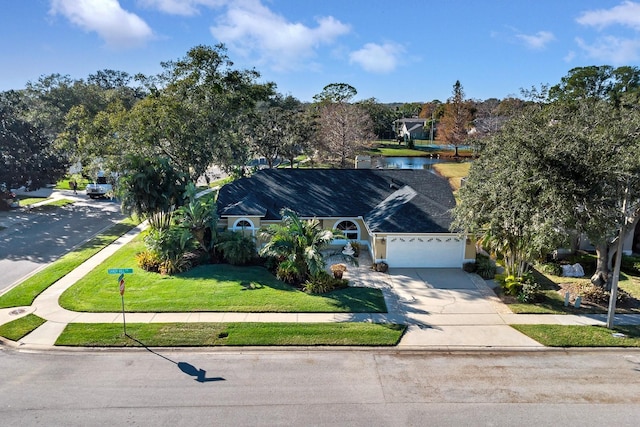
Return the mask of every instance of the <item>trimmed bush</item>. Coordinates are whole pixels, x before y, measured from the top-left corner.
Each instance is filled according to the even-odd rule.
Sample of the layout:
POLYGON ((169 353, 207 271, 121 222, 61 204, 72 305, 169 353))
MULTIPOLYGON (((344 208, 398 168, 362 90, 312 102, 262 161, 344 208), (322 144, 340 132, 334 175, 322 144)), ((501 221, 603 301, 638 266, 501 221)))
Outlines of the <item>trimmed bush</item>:
POLYGON ((321 273, 313 277, 306 282, 303 286, 304 291, 311 294, 318 294, 327 293, 339 289, 343 289, 348 287, 348 281, 345 279, 338 279, 333 277, 325 272, 321 272, 321 273))
POLYGON ((536 265, 535 267, 540 273, 557 276, 562 276, 562 267, 560 264, 551 262, 547 262, 545 263, 541 263, 536 265))
POLYGON ((475 273, 477 270, 477 266, 476 262, 467 262, 463 264, 463 270, 468 273, 475 273))
POLYGON ((623 255, 621 262, 621 270, 628 274, 636 275, 640 275, 640 257, 634 256, 623 255))
POLYGON ((219 242, 215 246, 222 251, 224 258, 229 264, 236 265, 244 265, 250 263, 257 255, 255 241, 252 236, 246 236, 242 233, 233 231, 220 234, 219 242))
POLYGON ((496 273, 496 265, 487 255, 477 254, 476 259, 476 273, 481 277, 486 280, 490 280, 494 278, 496 273))
POLYGON ((161 261, 158 256, 154 253, 148 250, 136 254, 136 261, 138 266, 144 270, 150 272, 159 272, 161 261))
POLYGON ((524 303, 532 303, 538 301, 542 296, 541 289, 540 285, 536 282, 535 282, 532 277, 525 279, 522 283, 521 290, 517 297, 519 302, 524 303))
POLYGON ((332 271, 334 278, 338 279, 342 279, 343 273, 348 270, 345 264, 334 264, 330 266, 330 270, 332 271))

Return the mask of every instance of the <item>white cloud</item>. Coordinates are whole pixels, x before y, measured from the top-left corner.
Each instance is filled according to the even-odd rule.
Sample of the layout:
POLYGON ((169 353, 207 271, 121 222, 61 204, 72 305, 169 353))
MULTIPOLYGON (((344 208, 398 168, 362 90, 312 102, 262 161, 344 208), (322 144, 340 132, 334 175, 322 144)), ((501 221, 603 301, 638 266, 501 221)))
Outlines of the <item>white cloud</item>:
POLYGON ((50 13, 54 15, 58 14, 67 18, 70 22, 86 31, 95 32, 102 38, 109 47, 116 48, 127 48, 142 45, 154 35, 151 29, 139 16, 122 9, 118 0, 52 0, 50 13))
POLYGON ((546 31, 540 31, 533 35, 520 34, 516 34, 517 38, 524 42, 527 47, 533 49, 538 50, 545 49, 546 45, 555 39, 553 33, 546 31))
POLYGON ((398 44, 390 43, 385 43, 381 45, 373 43, 367 43, 360 49, 350 54, 350 63, 357 63, 365 70, 369 72, 385 74, 394 71, 400 60, 401 54, 405 51, 404 47, 398 44))
POLYGON ((571 50, 571 52, 570 50, 564 58, 563 58, 565 62, 569 63, 573 61, 574 58, 575 60, 576 55, 575 51, 571 50))
POLYGON ((631 1, 624 1, 623 3, 610 9, 593 10, 584 12, 577 18, 577 22, 586 26, 592 26, 601 29, 613 25, 621 25, 629 27, 635 30, 640 30, 640 3, 636 3, 631 1))
POLYGON ((222 6, 229 2, 226 0, 139 0, 139 2, 142 6, 159 10, 165 13, 176 15, 189 16, 198 14, 200 5, 213 8, 222 6))
POLYGON ((640 58, 640 40, 620 38, 611 36, 604 36, 592 44, 588 44, 582 38, 576 38, 576 42, 580 48, 584 50, 589 57, 603 62, 611 63, 615 65, 623 65, 640 58))
MULTIPOLYGON (((608 62, 618 65, 623 65, 636 60, 640 57, 640 38, 631 34, 627 37, 623 37, 608 35, 603 35, 590 44, 579 37, 575 41, 588 57, 601 61, 608 62)), ((619 5, 609 9, 592 10, 583 12, 576 20, 579 24, 589 27, 594 27, 601 31, 606 28, 614 26, 630 28, 636 32, 640 31, 640 3, 625 1, 619 5)))
POLYGON ((286 70, 298 68, 304 64, 306 60, 314 56, 319 46, 331 44, 339 37, 351 31, 349 26, 330 16, 316 19, 317 26, 309 27, 301 23, 287 21, 283 16, 276 14, 266 7, 258 0, 237 0, 228 3, 226 13, 219 17, 215 26, 210 27, 212 35, 233 50, 245 56, 256 56, 260 63, 265 63, 277 70, 286 70))

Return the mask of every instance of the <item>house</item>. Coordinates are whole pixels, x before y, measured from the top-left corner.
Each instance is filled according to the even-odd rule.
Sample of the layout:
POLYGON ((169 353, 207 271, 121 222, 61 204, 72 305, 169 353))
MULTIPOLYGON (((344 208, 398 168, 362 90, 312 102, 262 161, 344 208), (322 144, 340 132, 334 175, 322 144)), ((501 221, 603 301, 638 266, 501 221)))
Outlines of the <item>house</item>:
MULTIPOLYGON (((475 246, 463 235, 449 230, 452 221, 451 210, 455 205, 455 199, 447 181, 427 170, 357 169, 266 169, 221 187, 217 201, 217 211, 220 218, 219 224, 230 230, 249 232, 255 235, 258 228, 281 221, 280 210, 286 207, 295 211, 304 219, 317 218, 325 229, 338 229, 350 240, 355 241, 368 250, 375 262, 384 261, 392 267, 437 267, 460 268, 462 264, 475 258, 475 246)), ((344 245, 347 240, 337 240, 333 244, 344 245)))
POLYGON ((398 139, 429 139, 429 134, 425 127, 428 119, 413 117, 415 118, 403 118, 394 121, 394 130, 398 139))

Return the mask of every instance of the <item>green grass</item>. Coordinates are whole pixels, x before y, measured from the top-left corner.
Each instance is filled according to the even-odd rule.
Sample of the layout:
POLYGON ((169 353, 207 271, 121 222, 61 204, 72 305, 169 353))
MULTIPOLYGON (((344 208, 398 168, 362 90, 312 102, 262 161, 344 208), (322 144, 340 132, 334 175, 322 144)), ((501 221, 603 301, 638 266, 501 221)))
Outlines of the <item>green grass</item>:
POLYGON ((36 297, 51 285, 77 267, 89 258, 127 232, 138 224, 134 219, 129 218, 111 227, 106 231, 95 237, 82 245, 75 250, 65 255, 47 267, 24 281, 0 297, 0 308, 5 308, 31 305, 36 297))
MULTIPOLYGON (((571 260, 571 263, 576 262, 580 262, 585 269, 585 278, 571 278, 542 273, 535 269, 531 269, 535 279, 541 286, 543 297, 541 301, 534 303, 507 303, 510 309, 517 314, 582 314, 607 313, 607 307, 600 307, 592 305, 584 304, 578 309, 571 305, 564 307, 564 297, 557 290, 559 289, 558 285, 562 283, 586 283, 591 282, 589 278, 593 273, 595 269, 595 259, 593 255, 583 254, 580 259, 571 260)), ((640 278, 623 273, 621 273, 619 280, 619 287, 627 292, 636 299, 640 299, 640 278)), ((616 308, 616 313, 639 313, 640 311, 636 308, 622 308, 618 305, 616 308)))
POLYGON ((122 325, 113 323, 105 324, 86 324, 70 323, 65 329, 56 342, 58 346, 109 347, 139 347, 143 345, 148 347, 197 346, 322 346, 395 346, 406 329, 404 325, 360 323, 173 323, 127 324, 127 333, 132 339, 124 335, 122 325))
POLYGON ((27 206, 47 200, 47 198, 45 197, 33 197, 19 196, 16 198, 18 198, 20 202, 20 206, 27 206))
POLYGON ((512 327, 544 345, 552 347, 640 347, 640 326, 619 326, 612 330, 598 326, 580 326, 572 325, 568 326, 560 325, 511 325, 512 327), (613 333, 622 333, 627 336, 624 338, 613 337, 613 333))
POLYGON ((461 181, 464 177, 468 176, 471 162, 464 162, 460 163, 441 163, 433 165, 433 169, 439 174, 444 177, 448 179, 454 191, 459 189, 461 185, 461 181))
POLYGON ((0 326, 0 335, 13 341, 18 341, 31 332, 46 322, 45 320, 33 314, 29 314, 25 316, 0 326))
POLYGON ((391 157, 426 157, 431 153, 421 150, 407 148, 405 145, 401 145, 392 143, 381 143, 383 144, 378 144, 378 146, 370 150, 369 154, 371 155, 391 157))
MULTIPOLYGON (((72 190, 70 183, 72 179, 67 178, 57 182, 54 188, 56 189, 63 190, 72 190)), ((77 189, 78 191, 83 190, 87 187, 86 186, 89 182, 89 180, 82 178, 77 181, 78 185, 77 189)))
POLYGON ((32 212, 46 212, 54 210, 60 207, 67 206, 76 202, 73 200, 67 199, 61 198, 63 199, 57 199, 53 201, 46 204, 34 207, 29 210, 32 212))
POLYGON ((255 266, 239 267, 226 264, 201 265, 181 274, 170 276, 147 272, 137 267, 135 260, 135 254, 145 249, 141 235, 128 244, 62 294, 60 304, 69 310, 92 312, 116 312, 121 310, 121 301, 116 277, 107 273, 108 268, 133 268, 135 273, 126 276, 125 310, 131 312, 342 312, 387 312, 381 291, 370 288, 349 288, 322 295, 309 295, 278 280, 263 267, 255 266))

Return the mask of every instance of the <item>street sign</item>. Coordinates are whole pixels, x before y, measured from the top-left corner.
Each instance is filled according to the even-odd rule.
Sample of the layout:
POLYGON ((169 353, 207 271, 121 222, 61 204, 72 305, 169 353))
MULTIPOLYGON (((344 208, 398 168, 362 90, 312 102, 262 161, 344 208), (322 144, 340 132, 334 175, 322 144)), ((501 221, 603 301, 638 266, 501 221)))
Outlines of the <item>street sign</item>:
POLYGON ((108 269, 108 274, 131 274, 133 273, 133 269, 131 268, 115 268, 113 269, 108 269))
POLYGON ((122 281, 124 278, 124 273, 120 274, 119 279, 118 277, 118 282, 122 281))
POLYGON ((123 296, 125 291, 125 280, 123 279, 121 279, 119 283, 119 285, 120 295, 123 296))

